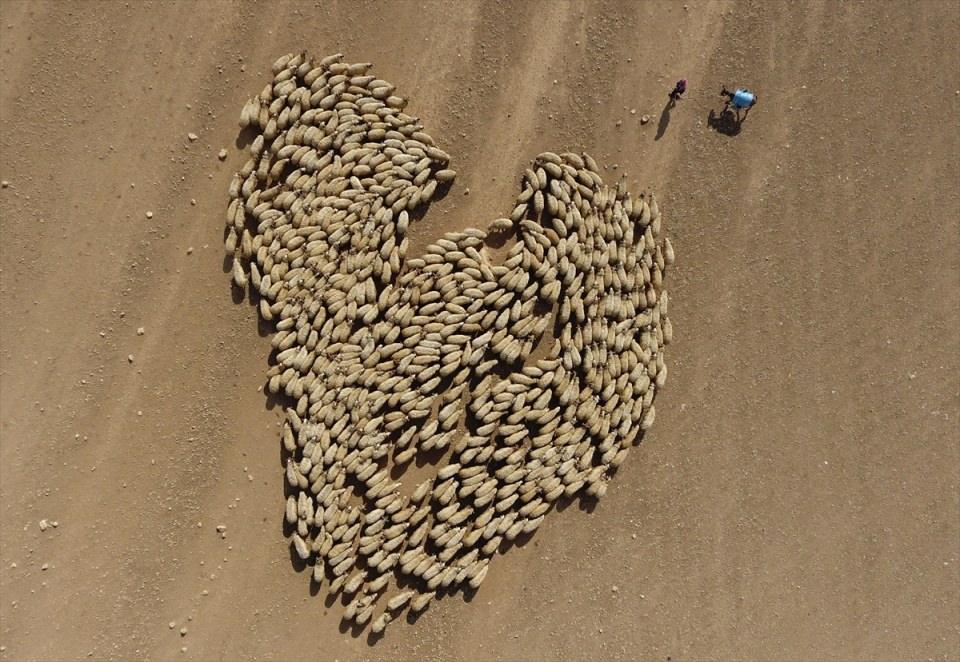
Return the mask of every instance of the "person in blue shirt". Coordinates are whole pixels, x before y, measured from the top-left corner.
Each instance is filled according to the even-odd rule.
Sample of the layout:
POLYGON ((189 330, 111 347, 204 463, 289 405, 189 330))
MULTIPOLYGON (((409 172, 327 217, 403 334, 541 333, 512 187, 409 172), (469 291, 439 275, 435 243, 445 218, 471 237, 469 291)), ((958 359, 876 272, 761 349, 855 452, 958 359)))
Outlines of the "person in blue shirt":
POLYGON ((738 115, 740 110, 749 111, 757 102, 757 95, 746 88, 738 88, 732 93, 723 86, 722 88, 721 95, 727 97, 726 107, 732 104, 738 115))

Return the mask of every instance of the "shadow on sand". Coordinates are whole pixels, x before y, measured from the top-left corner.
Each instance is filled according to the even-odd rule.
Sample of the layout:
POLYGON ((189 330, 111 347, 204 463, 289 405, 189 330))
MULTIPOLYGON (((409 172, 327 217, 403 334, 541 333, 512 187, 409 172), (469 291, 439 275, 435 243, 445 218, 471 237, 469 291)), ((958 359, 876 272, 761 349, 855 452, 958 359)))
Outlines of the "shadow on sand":
POLYGON ((657 141, 661 139, 665 133, 669 123, 671 110, 675 107, 676 103, 674 98, 670 97, 667 103, 664 107, 661 113, 658 124, 657 132, 654 139, 657 141))
POLYGON ((717 132, 730 137, 736 136, 740 133, 745 116, 741 117, 727 106, 718 114, 715 110, 711 109, 708 115, 707 122, 708 126, 717 132))

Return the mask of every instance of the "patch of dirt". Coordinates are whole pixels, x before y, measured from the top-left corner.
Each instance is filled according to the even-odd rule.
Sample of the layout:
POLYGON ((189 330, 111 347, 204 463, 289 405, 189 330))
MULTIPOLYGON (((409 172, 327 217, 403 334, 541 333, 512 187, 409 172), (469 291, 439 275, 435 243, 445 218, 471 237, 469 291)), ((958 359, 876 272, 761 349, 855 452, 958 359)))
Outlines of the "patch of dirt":
POLYGON ((960 171, 960 11, 954 2, 773 3, 756 0, 674 3, 431 2, 74 4, 7 0, 0 13, 0 282, 0 660, 277 659, 304 652, 339 660, 956 659, 960 656, 960 525, 958 421, 960 414, 960 171), (282 52, 343 53, 393 83, 457 165, 457 182, 418 228, 419 243, 508 214, 524 166, 539 151, 586 150, 635 191, 655 191, 678 259, 668 283, 675 337, 668 356, 670 380, 657 399, 658 421, 591 514, 572 507, 550 518, 531 541, 497 561, 473 600, 441 599, 413 625, 397 622, 376 645, 339 630, 340 614, 294 570, 284 529, 279 407, 261 392, 270 342, 253 306, 233 300, 221 253, 227 182, 244 161, 236 114, 282 52), (721 119, 720 86, 750 86, 760 101, 735 132, 721 119), (681 76, 690 81, 686 96, 662 118, 667 94, 681 76))

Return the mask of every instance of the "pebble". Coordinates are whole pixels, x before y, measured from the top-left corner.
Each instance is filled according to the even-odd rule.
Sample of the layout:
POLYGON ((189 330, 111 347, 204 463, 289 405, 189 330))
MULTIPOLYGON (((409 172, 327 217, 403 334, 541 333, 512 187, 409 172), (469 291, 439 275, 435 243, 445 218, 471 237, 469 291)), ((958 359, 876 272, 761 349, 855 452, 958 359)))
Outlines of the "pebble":
POLYGON ((196 141, 199 138, 196 134, 191 132, 187 134, 188 139, 192 142, 196 141))
POLYGON ((152 219, 154 215, 152 211, 147 211, 146 214, 146 218, 148 219, 152 219))
POLYGON ((42 532, 46 530, 50 525, 46 519, 41 519, 38 525, 41 531, 42 532))
POLYGON ((187 248, 186 253, 189 255, 193 253, 194 248, 192 246, 187 248))
POLYGON ((644 114, 641 118, 641 124, 647 124, 650 120, 650 119, 649 115, 644 114))
POLYGON ((143 336, 145 333, 145 328, 143 327, 138 327, 136 332, 138 336, 143 336))
POLYGON ((2 180, 4 181, 0 182, 0 187, 4 188, 4 189, 9 187, 10 182, 6 180, 2 180))
POLYGON ((41 570, 44 571, 45 571, 49 568, 49 564, 47 563, 43 563, 41 566, 41 570))
POLYGON ((218 157, 221 161, 226 159, 228 155, 228 153, 226 149, 220 149, 218 153, 218 157))
POLYGON ((170 621, 168 624, 169 629, 173 630, 176 626, 175 622, 174 621, 170 621))
POLYGON ((129 354, 127 358, 128 362, 132 364, 134 361, 134 356, 133 354, 129 354))
POLYGON ((188 629, 185 627, 181 627, 179 631, 180 635, 182 636, 186 636, 188 632, 188 629))

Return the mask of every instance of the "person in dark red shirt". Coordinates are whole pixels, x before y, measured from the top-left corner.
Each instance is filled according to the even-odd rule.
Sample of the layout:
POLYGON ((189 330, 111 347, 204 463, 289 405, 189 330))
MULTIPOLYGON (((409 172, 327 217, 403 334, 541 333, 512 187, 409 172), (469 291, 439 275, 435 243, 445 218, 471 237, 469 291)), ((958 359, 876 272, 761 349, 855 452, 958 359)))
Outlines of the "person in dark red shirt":
POLYGON ((686 89, 687 81, 686 79, 680 79, 676 84, 673 90, 670 92, 669 97, 673 102, 681 98, 686 89))

